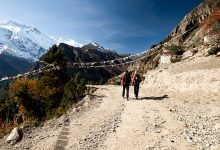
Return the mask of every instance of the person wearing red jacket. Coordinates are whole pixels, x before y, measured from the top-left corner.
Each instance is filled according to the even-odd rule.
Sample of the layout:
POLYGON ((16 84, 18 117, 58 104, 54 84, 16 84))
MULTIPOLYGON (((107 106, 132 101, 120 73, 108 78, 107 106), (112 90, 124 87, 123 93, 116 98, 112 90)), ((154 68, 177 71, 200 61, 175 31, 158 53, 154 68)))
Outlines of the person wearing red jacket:
POLYGON ((126 97, 128 101, 129 95, 129 88, 131 81, 131 76, 129 72, 127 70, 123 75, 121 79, 121 84, 123 87, 122 95, 123 99, 125 95, 125 89, 126 91, 126 97))

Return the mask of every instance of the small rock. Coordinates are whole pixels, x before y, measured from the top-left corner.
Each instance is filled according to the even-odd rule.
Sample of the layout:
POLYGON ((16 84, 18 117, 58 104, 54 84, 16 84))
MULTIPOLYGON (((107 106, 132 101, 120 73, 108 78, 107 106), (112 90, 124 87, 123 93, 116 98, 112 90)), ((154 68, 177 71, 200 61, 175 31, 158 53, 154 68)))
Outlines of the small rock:
POLYGON ((18 141, 20 137, 19 133, 19 129, 17 128, 18 127, 14 128, 8 137, 7 140, 8 143, 14 144, 18 141))
POLYGON ((185 59, 193 56, 193 55, 192 51, 187 51, 183 53, 183 55, 182 59, 185 59))
POLYGON ((158 133, 161 133, 161 129, 158 129, 154 132, 158 133))
POLYGON ((208 143, 204 146, 209 147, 212 145, 209 143, 208 143))
POLYGON ((192 140, 194 139, 191 137, 187 137, 187 141, 190 142, 194 142, 192 140))
POLYGON ((83 106, 88 107, 89 106, 88 102, 85 102, 83 105, 83 106))
POLYGON ((216 130, 220 129, 220 123, 215 125, 215 129, 218 129, 216 130))

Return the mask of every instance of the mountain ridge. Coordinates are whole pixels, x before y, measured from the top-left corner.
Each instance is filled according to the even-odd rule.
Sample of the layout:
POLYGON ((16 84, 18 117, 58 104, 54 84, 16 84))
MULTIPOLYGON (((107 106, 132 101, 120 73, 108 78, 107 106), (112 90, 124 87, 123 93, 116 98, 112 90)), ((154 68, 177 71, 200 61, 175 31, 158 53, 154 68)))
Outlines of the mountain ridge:
POLYGON ((50 47, 55 44, 63 43, 67 42, 68 44, 72 44, 75 46, 80 46, 82 45, 78 43, 73 40, 66 40, 60 37, 61 38, 52 37, 40 32, 40 30, 34 27, 20 24, 17 23, 12 21, 9 21, 4 23, 0 24, 0 52, 4 51, 13 56, 26 59, 30 61, 37 61, 42 55, 46 53, 46 52, 49 48, 50 47))
MULTIPOLYGON (((81 57, 81 61, 88 61, 97 60, 95 61, 104 60, 108 60, 108 56, 111 60, 111 55, 119 56, 114 50, 107 49, 100 45, 96 43, 91 43, 84 45, 78 43, 74 40, 67 40, 61 37, 60 38, 49 36, 43 33, 38 29, 34 27, 17 23, 12 21, 9 21, 4 23, 0 24, 0 62, 1 60, 0 69, 5 73, 0 74, 0 77, 15 75, 23 72, 27 70, 30 66, 36 62, 47 52, 50 47, 55 44, 60 45, 64 44, 68 47, 67 45, 73 46, 72 49, 76 53, 83 55, 85 54, 85 56, 81 57), (11 62, 7 61, 5 63, 4 57, 10 57, 11 62), (13 62, 20 62, 21 67, 13 62), (88 60, 83 60, 83 57, 87 57, 88 60), (10 70, 14 70, 12 75, 10 70), (77 53, 76 50, 80 50, 77 53), (4 66, 10 67, 8 68, 4 66)), ((72 59, 71 61, 76 61, 72 59)), ((72 55, 75 53, 71 53, 72 55)))

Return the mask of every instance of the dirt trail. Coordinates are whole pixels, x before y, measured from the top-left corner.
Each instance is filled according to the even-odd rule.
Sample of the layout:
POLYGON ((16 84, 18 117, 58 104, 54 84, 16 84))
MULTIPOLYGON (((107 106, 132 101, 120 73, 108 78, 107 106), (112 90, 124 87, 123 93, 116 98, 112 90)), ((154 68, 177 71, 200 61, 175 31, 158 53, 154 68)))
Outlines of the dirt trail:
POLYGON ((43 149, 92 150, 161 150, 217 150, 220 146, 220 95, 219 91, 220 85, 220 59, 212 58, 203 58, 205 59, 194 60, 183 62, 168 66, 162 66, 157 69, 146 74, 146 79, 140 87, 140 91, 139 100, 134 99, 132 86, 130 90, 130 97, 129 101, 122 98, 121 93, 122 88, 119 86, 108 85, 100 86, 96 86, 97 90, 92 97, 86 97, 82 106, 72 109, 65 115, 58 119, 50 121, 39 129, 34 130, 27 140, 23 140, 14 146, 8 146, 0 145, 0 149, 24 149, 39 150, 43 149), (201 67, 202 62, 207 65, 201 67))

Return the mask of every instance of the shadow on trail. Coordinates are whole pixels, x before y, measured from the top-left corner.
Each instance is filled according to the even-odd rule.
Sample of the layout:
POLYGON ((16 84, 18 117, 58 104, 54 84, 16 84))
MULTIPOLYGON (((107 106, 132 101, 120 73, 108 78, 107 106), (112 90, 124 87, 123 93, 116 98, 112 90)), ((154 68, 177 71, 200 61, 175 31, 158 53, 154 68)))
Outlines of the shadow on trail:
POLYGON ((153 96, 149 97, 141 97, 136 100, 163 100, 169 98, 169 96, 167 95, 162 95, 164 96, 157 97, 153 96))

